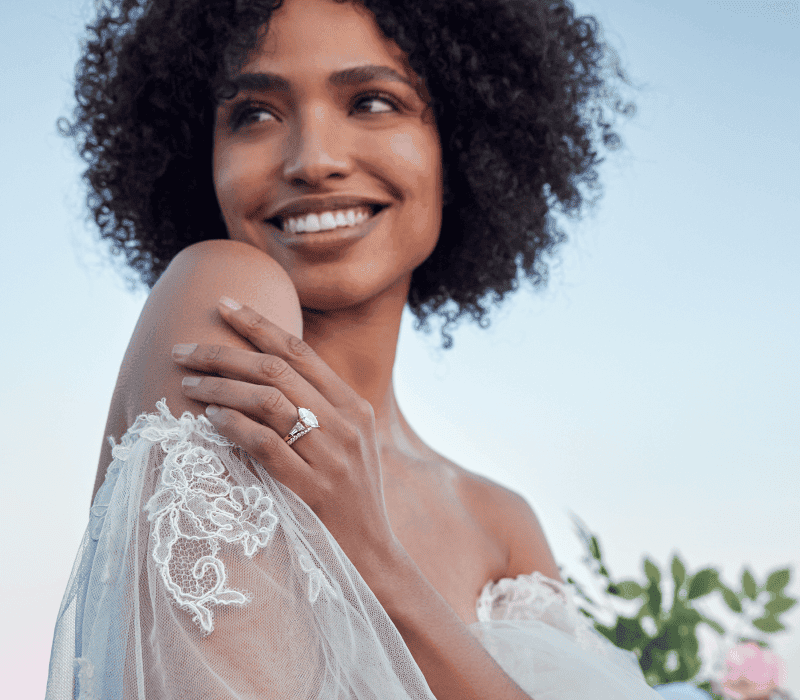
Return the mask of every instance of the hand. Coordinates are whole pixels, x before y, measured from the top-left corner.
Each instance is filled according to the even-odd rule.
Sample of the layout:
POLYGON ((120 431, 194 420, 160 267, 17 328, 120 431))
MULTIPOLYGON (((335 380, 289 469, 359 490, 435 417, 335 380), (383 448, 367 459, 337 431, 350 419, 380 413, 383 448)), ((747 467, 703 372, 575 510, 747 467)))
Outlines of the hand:
POLYGON ((273 476, 300 497, 321 520, 368 583, 405 551, 393 532, 387 515, 372 406, 352 389, 303 341, 288 333, 245 305, 234 310, 220 301, 218 308, 223 320, 262 352, 254 352, 217 345, 174 346, 173 359, 184 367, 207 374, 183 379, 183 391, 188 397, 209 404, 205 414, 219 432, 243 448, 273 476), (298 421, 298 407, 309 408, 316 416, 320 425, 289 445, 283 440, 298 421))

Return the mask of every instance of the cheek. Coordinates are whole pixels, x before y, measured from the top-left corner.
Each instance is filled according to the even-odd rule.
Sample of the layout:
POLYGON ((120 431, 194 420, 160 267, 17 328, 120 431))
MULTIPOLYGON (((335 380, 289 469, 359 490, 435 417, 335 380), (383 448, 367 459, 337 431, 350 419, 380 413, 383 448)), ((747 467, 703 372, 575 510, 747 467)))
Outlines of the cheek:
POLYGON ((410 131, 410 132, 394 134, 387 142, 387 155, 395 172, 400 174, 401 187, 411 196, 413 208, 416 209, 419 205, 435 208, 441 208, 441 152, 437 135, 426 131, 410 131))
POLYGON ((213 169, 214 187, 220 207, 224 216, 247 214, 262 201, 262 194, 259 187, 265 182, 264 174, 259 167, 260 159, 237 154, 235 149, 220 148, 215 150, 213 160, 213 169))
POLYGON ((396 159, 402 161, 403 165, 416 171, 423 171, 426 160, 425 153, 419 142, 420 138, 415 138, 414 134, 403 133, 394 135, 389 139, 389 146, 390 154, 396 159))

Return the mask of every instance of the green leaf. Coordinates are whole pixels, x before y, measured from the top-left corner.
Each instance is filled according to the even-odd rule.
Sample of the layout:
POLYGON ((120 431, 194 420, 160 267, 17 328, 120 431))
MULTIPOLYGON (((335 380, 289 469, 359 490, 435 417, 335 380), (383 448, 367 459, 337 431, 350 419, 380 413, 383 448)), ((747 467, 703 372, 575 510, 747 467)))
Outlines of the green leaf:
POLYGON ((700 571, 691 578, 687 598, 690 600, 704 596, 711 592, 717 587, 718 581, 718 573, 715 569, 707 568, 700 571))
POLYGON ((785 611, 793 607, 797 603, 797 599, 781 596, 779 596, 765 604, 765 610, 771 615, 776 615, 785 611))
POLYGON ((756 628, 764 632, 772 633, 782 631, 787 628, 771 615, 754 620, 752 623, 756 628))
POLYGON ((647 590, 648 600, 647 604, 655 620, 659 618, 661 611, 662 595, 658 585, 655 581, 651 583, 647 590))
POLYGON ((751 572, 746 567, 742 575, 742 590, 749 599, 755 601, 757 597, 757 584, 751 572))
MULTIPOLYGON (((647 672, 652 667, 654 660, 651 646, 648 644, 643 651, 639 661, 640 662, 640 666, 643 672, 647 672)), ((650 683, 651 679, 649 675, 647 677, 648 683, 650 683)))
POLYGON ((733 612, 740 613, 742 612, 742 606, 738 598, 734 592, 727 588, 722 589, 722 594, 725 601, 728 606, 733 612))
POLYGON ((674 606, 670 613, 670 617, 676 622, 680 624, 686 624, 694 626, 703 620, 699 612, 687 606, 683 603, 680 602, 674 606))
POLYGON ((592 557, 598 561, 601 561, 602 558, 598 539, 593 535, 592 535, 589 542, 589 547, 592 557))
POLYGON ((751 637, 739 637, 737 640, 737 644, 754 644, 758 646, 763 649, 769 649, 769 643, 763 640, 758 639, 751 637))
POLYGON ((635 618, 619 617, 617 621, 614 641, 617 647, 627 650, 631 650, 635 647, 640 646, 646 635, 639 621, 635 618))
POLYGON ((651 641, 648 645, 652 645, 654 649, 666 652, 670 650, 678 650, 681 646, 681 639, 679 631, 679 626, 673 622, 665 624, 660 633, 655 637, 651 641))
POLYGON ((626 600, 631 600, 639 597, 642 593, 642 587, 636 582, 632 580, 626 580, 614 585, 610 585, 608 591, 610 593, 626 600))
POLYGON ((676 589, 680 587, 685 580, 686 576, 686 571, 685 567, 677 555, 674 555, 672 560, 671 567, 672 574, 676 589))
POLYGON ((688 658, 694 658, 697 654, 699 650, 699 643, 696 636, 693 633, 682 637, 681 645, 679 650, 681 655, 685 655, 688 658))
POLYGON ((661 579, 661 574, 658 568, 649 558, 645 558, 643 564, 644 571, 647 579, 656 583, 660 583, 661 579))
POLYGON ((781 592, 789 582, 790 578, 790 570, 788 569, 777 570, 773 572, 768 576, 765 587, 767 591, 774 593, 781 592))

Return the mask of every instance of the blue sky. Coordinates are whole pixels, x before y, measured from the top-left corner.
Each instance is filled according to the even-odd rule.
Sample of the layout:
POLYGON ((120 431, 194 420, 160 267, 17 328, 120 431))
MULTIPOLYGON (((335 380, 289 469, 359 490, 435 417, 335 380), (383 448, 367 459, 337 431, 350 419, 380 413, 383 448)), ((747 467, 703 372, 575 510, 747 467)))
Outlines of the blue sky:
MULTIPOLYGON (((395 373, 399 403, 426 442, 466 468, 482 473, 524 494, 539 516, 559 563, 586 579, 567 512, 574 511, 598 533, 615 576, 637 576, 645 553, 664 567, 677 550, 692 569, 716 565, 733 584, 747 563, 760 579, 778 565, 795 568, 790 592, 800 594, 800 182, 800 41, 800 9, 797 2, 751 2, 592 0, 576 7, 597 16, 636 84, 639 114, 620 128, 626 146, 602 167, 605 195, 592 216, 566 224, 570 239, 554 262, 549 288, 539 294, 522 291, 496 312, 488 331, 465 324, 455 333, 455 349, 439 351, 435 335, 415 334, 406 318, 395 373)), ((107 264, 84 217, 79 163, 53 124, 71 108, 70 86, 80 30, 94 3, 30 0, 4 9, 0 37, 2 204, 4 253, 0 258, 0 282, 4 290, 3 399, 0 409, 6 501, 0 520, 4 530, 0 649, 4 686, 18 698, 42 697, 53 623, 83 530, 111 391, 145 295, 131 294, 107 264)), ((800 696, 800 610, 787 617, 794 630, 773 637, 774 648, 789 662, 789 688, 800 696)))

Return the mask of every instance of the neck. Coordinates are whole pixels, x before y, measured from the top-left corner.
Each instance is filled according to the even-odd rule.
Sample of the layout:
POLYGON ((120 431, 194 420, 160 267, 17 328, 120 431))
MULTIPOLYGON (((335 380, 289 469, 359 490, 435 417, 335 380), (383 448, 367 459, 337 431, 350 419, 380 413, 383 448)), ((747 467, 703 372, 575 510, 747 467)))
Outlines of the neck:
POLYGON ((402 315, 408 292, 409 281, 405 281, 380 296, 357 306, 329 311, 310 311, 303 308, 303 338, 340 377, 374 408, 378 444, 381 452, 419 453, 424 446, 411 429, 400 412, 394 393, 392 377, 402 315))

